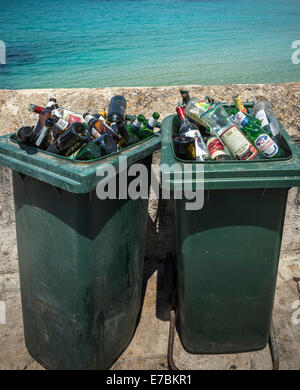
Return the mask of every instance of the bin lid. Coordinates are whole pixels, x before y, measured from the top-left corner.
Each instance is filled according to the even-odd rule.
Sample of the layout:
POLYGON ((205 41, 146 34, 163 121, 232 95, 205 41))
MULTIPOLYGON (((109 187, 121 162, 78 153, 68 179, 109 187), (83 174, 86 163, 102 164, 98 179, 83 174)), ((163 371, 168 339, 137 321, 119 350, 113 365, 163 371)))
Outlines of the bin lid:
POLYGON ((76 161, 62 156, 58 156, 25 144, 18 144, 14 138, 15 132, 1 137, 0 138, 0 164, 13 170, 73 193, 87 193, 95 189, 100 180, 100 174, 102 170, 104 173, 108 165, 113 165, 117 174, 119 171, 119 156, 127 157, 127 164, 129 166, 149 155, 160 148, 161 144, 161 137, 160 133, 156 133, 151 137, 139 142, 120 151, 91 161, 76 161))
POLYGON ((214 189, 231 189, 264 188, 293 187, 300 186, 300 149, 295 142, 285 130, 280 122, 279 123, 283 137, 287 145, 291 152, 290 156, 286 158, 267 160, 245 161, 232 160, 222 161, 194 162, 180 160, 175 156, 172 141, 172 136, 174 128, 178 123, 178 118, 176 114, 166 117, 163 121, 161 127, 162 140, 161 175, 162 188, 171 190, 183 188, 187 184, 190 190, 194 191, 198 188, 202 188, 207 190, 214 189), (196 176, 196 171, 203 171, 203 175, 196 176), (183 170, 187 175, 184 179, 182 174, 183 170), (201 181, 200 187, 195 186, 201 181))

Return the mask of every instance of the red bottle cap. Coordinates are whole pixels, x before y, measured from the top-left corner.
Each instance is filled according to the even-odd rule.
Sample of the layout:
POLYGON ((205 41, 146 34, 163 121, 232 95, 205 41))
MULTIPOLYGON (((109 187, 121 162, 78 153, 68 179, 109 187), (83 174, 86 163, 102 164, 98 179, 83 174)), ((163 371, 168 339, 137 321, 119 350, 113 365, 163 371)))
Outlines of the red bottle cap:
POLYGON ((186 118, 186 115, 182 106, 177 106, 176 109, 176 111, 178 115, 180 120, 186 118))

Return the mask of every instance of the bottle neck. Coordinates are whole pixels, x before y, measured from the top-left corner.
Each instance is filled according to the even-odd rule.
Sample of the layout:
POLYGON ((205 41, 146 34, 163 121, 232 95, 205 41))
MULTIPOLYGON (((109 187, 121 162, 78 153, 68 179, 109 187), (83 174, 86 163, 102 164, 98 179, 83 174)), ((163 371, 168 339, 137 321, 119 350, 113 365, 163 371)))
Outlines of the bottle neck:
POLYGON ((176 106, 176 111, 180 120, 181 121, 186 120, 186 115, 184 111, 183 107, 179 106, 177 108, 176 106))

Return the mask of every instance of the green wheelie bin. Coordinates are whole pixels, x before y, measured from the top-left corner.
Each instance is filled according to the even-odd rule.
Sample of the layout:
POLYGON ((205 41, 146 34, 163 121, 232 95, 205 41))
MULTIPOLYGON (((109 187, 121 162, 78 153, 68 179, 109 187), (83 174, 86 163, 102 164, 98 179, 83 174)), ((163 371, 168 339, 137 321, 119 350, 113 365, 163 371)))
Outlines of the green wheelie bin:
MULTIPOLYGON (((174 192, 188 184, 191 190, 195 190, 197 181, 195 170, 200 166, 203 173, 202 181, 204 202, 202 208, 195 210, 188 210, 186 204, 191 201, 183 196, 175 200, 176 228, 177 242, 175 266, 177 297, 177 322, 180 339, 186 350, 191 353, 208 354, 237 353, 262 349, 267 345, 271 329, 273 304, 287 198, 289 188, 300 185, 300 149, 280 124, 283 136, 282 145, 287 157, 273 160, 241 161, 212 161, 200 162, 181 160, 176 157, 173 147, 172 136, 178 132, 179 122, 177 115, 172 115, 164 119, 162 126, 162 166, 161 173, 162 189, 169 189, 174 192), (183 168, 193 176, 187 177, 182 175, 183 168)), ((245 105, 251 110, 251 103, 245 105)))
POLYGON ((120 173, 119 157, 127 158, 128 167, 137 162, 146 166, 149 172, 153 152, 160 148, 160 135, 155 135, 121 151, 92 161, 75 161, 24 145, 18 145, 13 134, 0 137, 0 164, 12 169, 16 224, 25 343, 30 354, 45 367, 51 369, 107 369, 116 360, 132 339, 141 305, 141 295, 148 199, 98 199, 96 189, 107 165, 115 167, 118 183, 120 173))

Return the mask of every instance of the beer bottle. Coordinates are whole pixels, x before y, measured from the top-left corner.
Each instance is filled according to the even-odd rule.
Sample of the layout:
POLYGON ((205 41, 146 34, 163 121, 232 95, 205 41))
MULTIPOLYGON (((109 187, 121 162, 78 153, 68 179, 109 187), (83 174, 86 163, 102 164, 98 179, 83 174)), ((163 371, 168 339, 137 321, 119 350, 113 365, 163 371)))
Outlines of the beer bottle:
POLYGON ((101 151, 102 155, 105 155, 117 152, 117 145, 112 135, 108 134, 104 134, 92 141, 94 143, 98 145, 101 151))
POLYGON ((256 148, 260 151, 265 158, 280 158, 285 156, 284 151, 280 148, 275 140, 268 132, 263 129, 256 123, 252 121, 245 115, 240 111, 236 115, 232 115, 230 118, 236 125, 242 127, 244 130, 244 132, 252 142, 256 148))
POLYGON ((92 134, 94 138, 97 138, 104 134, 109 134, 113 136, 116 140, 117 141, 119 141, 119 138, 115 131, 103 121, 101 119, 97 119, 90 114, 86 112, 83 116, 84 120, 90 125, 92 134))
POLYGON ((123 96, 117 95, 111 99, 109 106, 107 118, 107 122, 111 124, 112 123, 114 123, 118 121, 125 121, 125 113, 127 104, 126 100, 123 96))
POLYGON ((49 117, 51 116, 51 109, 47 108, 45 108, 39 115, 39 117, 35 126, 34 125, 33 136, 34 140, 36 140, 45 124, 45 120, 49 117))
POLYGON ((46 107, 42 107, 34 104, 30 104, 29 109, 30 112, 34 112, 39 114, 45 110, 47 109, 49 112, 52 108, 52 106, 56 104, 56 99, 54 98, 50 98, 48 103, 47 103, 46 107))
POLYGON ((89 129, 84 124, 79 122, 75 122, 65 131, 58 137, 56 141, 51 144, 47 149, 49 152, 61 155, 65 155, 68 156, 75 152, 81 146, 89 141, 91 135, 89 129))
POLYGON ((152 131, 145 126, 144 125, 145 120, 145 116, 141 114, 128 126, 129 131, 137 137, 139 141, 143 140, 153 135, 153 131, 152 131))
POLYGON ((160 114, 156 112, 155 111, 152 115, 152 117, 147 121, 146 122, 146 126, 149 130, 153 131, 154 129, 158 124, 158 120, 160 116, 160 114))
POLYGON ((55 115, 70 123, 71 124, 80 122, 84 122, 83 116, 82 115, 58 106, 59 105, 55 104, 51 107, 52 115, 55 115))
POLYGON ((30 145, 32 143, 33 135, 33 127, 25 126, 23 127, 22 127, 17 131, 16 136, 17 141, 21 143, 28 144, 30 145))
POLYGON ((136 143, 139 142, 139 139, 133 134, 129 131, 127 131, 125 124, 121 121, 117 121, 116 124, 116 128, 118 132, 121 137, 118 143, 118 147, 121 149, 136 143))
POLYGON ((46 149, 48 145, 48 138, 53 127, 55 123, 55 119, 51 117, 47 117, 45 121, 45 124, 41 130, 41 131, 34 143, 36 147, 40 148, 41 149, 46 149))
POLYGON ((106 113, 104 109, 100 109, 98 110, 97 111, 97 112, 91 115, 95 118, 98 119, 105 121, 106 119, 106 113))

